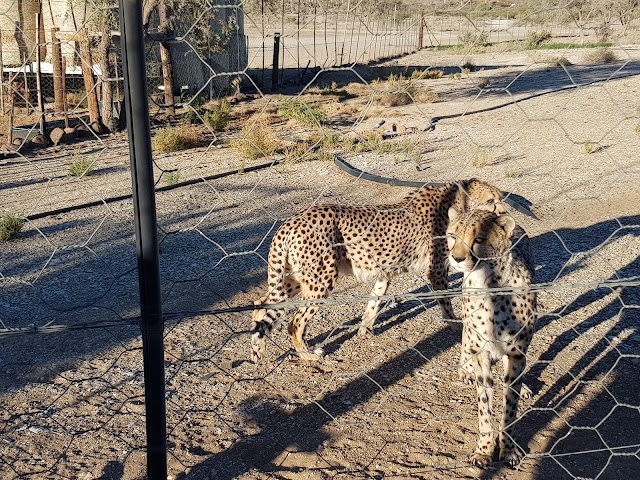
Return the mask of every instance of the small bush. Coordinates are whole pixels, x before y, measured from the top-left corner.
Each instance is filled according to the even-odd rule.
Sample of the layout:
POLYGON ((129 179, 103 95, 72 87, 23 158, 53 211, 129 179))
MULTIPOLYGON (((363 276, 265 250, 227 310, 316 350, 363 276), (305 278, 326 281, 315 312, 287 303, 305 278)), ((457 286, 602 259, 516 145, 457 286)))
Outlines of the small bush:
POLYGON ((163 173, 163 180, 166 185, 173 185, 177 184, 180 180, 180 172, 176 170, 174 171, 167 171, 163 173))
POLYGON ((640 124, 637 124, 635 127, 635 132, 638 134, 640 134, 640 124))
POLYGON ((280 148, 281 143, 276 137, 267 122, 264 120, 253 121, 251 118, 239 133, 237 138, 233 139, 230 143, 231 147, 233 148, 244 158, 252 160, 265 156, 273 155, 280 148))
POLYGON ((466 46, 485 46, 489 44, 489 34, 486 32, 468 31, 461 34, 458 38, 460 43, 466 46))
POLYGON ((7 241, 15 238, 25 223, 25 219, 11 213, 6 213, 0 216, 0 241, 7 241))
POLYGON ((507 178, 518 178, 522 177, 522 172, 518 170, 506 170, 504 176, 507 178))
POLYGON ((317 160, 327 162, 332 162, 336 159, 334 153, 328 151, 323 149, 320 149, 316 154, 317 160))
POLYGON ((384 106, 401 106, 410 104, 414 102, 421 103, 432 103, 437 99, 437 95, 432 89, 422 89, 414 85, 408 85, 403 88, 401 87, 397 92, 389 92, 385 93, 379 98, 378 103, 384 106))
POLYGON ((166 153, 194 147, 200 143, 200 136, 195 126, 191 125, 180 125, 173 127, 165 127, 158 130, 152 140, 152 149, 161 153, 166 153))
POLYGON ((590 64, 604 64, 616 62, 618 59, 614 52, 607 48, 601 48, 588 52, 584 57, 585 63, 590 64))
POLYGON ((582 152, 585 154, 591 154, 596 152, 600 149, 599 145, 596 144, 591 142, 587 142, 582 145, 582 152))
POLYGON ((328 118, 318 105, 307 103, 298 99, 290 99, 282 102, 278 109, 279 113, 283 118, 295 121, 305 126, 310 126, 321 125, 327 122, 328 118))
POLYGON ((551 32, 545 30, 538 32, 539 31, 530 32, 527 37, 527 43, 526 45, 528 49, 533 49, 539 46, 548 40, 552 38, 551 32))
POLYGON ((475 64, 470 60, 467 60, 461 67, 463 71, 468 72, 474 72, 476 68, 475 64))
POLYGON ((70 175, 80 178, 86 176, 90 175, 93 168, 93 161, 90 159, 77 154, 72 157, 71 163, 69 165, 69 171, 70 175))
POLYGON ((470 151, 471 159, 470 163, 472 167, 480 168, 494 164, 495 160, 492 153, 489 149, 481 148, 477 148, 470 151))
POLYGON ((413 80, 420 79, 418 80, 429 79, 438 79, 443 77, 445 71, 438 69, 431 69, 423 70, 415 69, 411 74, 410 78, 413 80))
POLYGON ((205 124, 214 131, 221 131, 226 129, 230 121, 231 106, 226 99, 222 99, 212 110, 207 110, 204 114, 203 119, 205 124))
POLYGON ((491 83, 490 80, 485 78, 478 81, 476 85, 479 89, 485 89, 490 86, 491 83))

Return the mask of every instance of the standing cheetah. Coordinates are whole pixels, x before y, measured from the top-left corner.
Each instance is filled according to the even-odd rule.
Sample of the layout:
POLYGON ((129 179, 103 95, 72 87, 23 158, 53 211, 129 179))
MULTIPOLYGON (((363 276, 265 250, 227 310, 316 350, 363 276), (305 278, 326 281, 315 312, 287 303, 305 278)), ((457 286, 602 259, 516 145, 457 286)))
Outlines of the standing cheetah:
MULTIPOLYGON (((426 272, 426 276, 435 290, 447 289, 446 259, 447 255, 445 234, 448 222, 447 212, 451 205, 464 212, 471 207, 503 212, 502 194, 499 189, 476 179, 434 187, 425 187, 413 192, 397 204, 377 206, 315 206, 301 212, 284 222, 273 238, 268 257, 268 292, 257 301, 256 305, 280 303, 300 293, 302 300, 326 298, 334 286, 339 272, 353 274, 359 282, 374 282, 372 296, 377 297, 385 294, 391 277, 401 271, 426 272)), ((253 311, 252 338, 252 360, 257 363, 265 352, 265 336, 271 333, 274 323, 282 316, 282 309, 261 308, 253 311)), ((316 304, 299 308, 287 328, 298 356, 304 360, 319 360, 319 355, 308 351, 304 339, 305 326, 318 310, 316 304)), ((367 303, 358 334, 363 335, 371 331, 380 306, 381 300, 373 299, 367 303)), ((449 299, 438 299, 444 319, 456 319, 449 299)))
POLYGON ((482 466, 492 462, 495 446, 494 432, 491 425, 493 393, 492 364, 502 358, 504 368, 503 391, 503 413, 498 435, 499 459, 513 466, 520 462, 522 454, 513 440, 514 424, 516 420, 527 350, 533 335, 536 311, 536 294, 526 289, 533 281, 534 267, 528 237, 509 215, 498 216, 491 212, 476 210, 461 214, 456 208, 450 208, 449 213, 450 222, 447 232, 450 265, 464 274, 463 287, 463 328, 460 367, 461 381, 475 382, 478 402, 479 434, 476 449, 470 460, 477 465, 482 466), (512 293, 497 295, 487 294, 486 288, 515 288, 512 293))

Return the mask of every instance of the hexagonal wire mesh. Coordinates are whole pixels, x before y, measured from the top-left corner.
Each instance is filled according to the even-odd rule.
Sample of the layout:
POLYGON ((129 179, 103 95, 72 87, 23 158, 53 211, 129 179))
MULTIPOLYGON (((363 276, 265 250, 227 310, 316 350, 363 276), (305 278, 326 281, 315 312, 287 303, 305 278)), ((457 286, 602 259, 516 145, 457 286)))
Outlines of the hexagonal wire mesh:
MULTIPOLYGON (((392 3, 171 0, 144 2, 160 243, 166 354, 170 474, 178 478, 604 478, 640 475, 638 421, 638 215, 638 10, 634 2, 519 2, 507 7, 479 2, 435 2, 416 7, 392 3), (410 191, 389 181, 446 182, 474 177, 489 181, 535 212, 537 219, 509 211, 529 235, 536 260, 537 322, 524 379, 533 394, 522 399, 513 437, 526 455, 515 472, 499 461, 484 471, 469 463, 478 431, 475 389, 457 380, 460 332, 441 321, 435 299, 449 296, 460 313, 460 278, 452 275, 450 291, 433 291, 423 275, 398 274, 385 296, 371 338, 354 335, 371 287, 342 275, 306 331, 310 348, 324 350, 324 358, 314 364, 291 360, 289 335, 276 329, 268 339, 265 357, 256 367, 250 361, 250 308, 264 293, 269 245, 282 220, 318 204, 373 205, 374 218, 386 213, 410 191), (333 164, 336 157, 373 176, 347 173, 333 164)), ((9 238, 0 249, 2 436, 0 462, 2 478, 138 478, 144 475, 144 403, 135 254, 126 139, 117 129, 122 90, 115 2, 107 0, 15 2, 0 9, 2 68, 2 232, 9 238), (39 130, 42 116, 54 145, 42 148, 39 130)), ((288 317, 299 304, 292 299, 282 305, 288 317)))

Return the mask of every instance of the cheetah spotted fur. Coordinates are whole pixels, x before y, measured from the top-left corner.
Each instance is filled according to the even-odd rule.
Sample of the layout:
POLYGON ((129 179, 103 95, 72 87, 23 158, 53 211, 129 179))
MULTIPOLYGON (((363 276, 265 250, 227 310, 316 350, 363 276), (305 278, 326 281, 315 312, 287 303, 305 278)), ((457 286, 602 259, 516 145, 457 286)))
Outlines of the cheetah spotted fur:
MULTIPOLYGON (((502 194, 500 190, 482 181, 472 179, 436 187, 424 187, 411 193, 402 201, 396 204, 377 206, 343 206, 335 205, 315 206, 301 212, 285 221, 275 234, 270 247, 268 262, 267 292, 256 302, 257 306, 282 302, 299 294, 302 300, 326 298, 334 286, 339 272, 354 275, 359 282, 374 282, 372 296, 377 297, 386 293, 391 276, 400 271, 424 272, 434 290, 447 289, 446 246, 445 234, 448 222, 447 212, 451 205, 464 212, 471 207, 503 212, 502 194)), ((279 309, 260 308, 253 311, 252 338, 252 360, 257 363, 265 353, 265 339, 284 312, 279 309)), ((315 304, 298 308, 287 328, 299 359, 312 361, 320 359, 321 351, 314 353, 308 351, 304 338, 306 325, 319 309, 315 304)), ((367 303, 359 330, 360 335, 370 334, 382 301, 373 298, 367 303)), ((456 319, 449 299, 439 299, 439 304, 444 318, 450 320, 456 319)))
POLYGON ((509 215, 496 215, 490 212, 478 210, 462 213, 452 207, 449 211, 450 222, 447 232, 450 265, 457 271, 463 272, 463 329, 459 372, 462 381, 476 384, 478 407, 479 435, 476 448, 471 458, 472 464, 484 466, 493 461, 496 442, 491 424, 493 393, 492 364, 502 358, 503 364, 503 411, 497 439, 498 459, 514 466, 520 462, 523 455, 513 440, 514 424, 516 420, 528 347, 532 338, 535 324, 536 296, 534 292, 519 289, 530 285, 533 279, 534 269, 528 237, 509 215), (503 295, 490 295, 482 292, 471 294, 475 289, 511 287, 519 290, 503 295))

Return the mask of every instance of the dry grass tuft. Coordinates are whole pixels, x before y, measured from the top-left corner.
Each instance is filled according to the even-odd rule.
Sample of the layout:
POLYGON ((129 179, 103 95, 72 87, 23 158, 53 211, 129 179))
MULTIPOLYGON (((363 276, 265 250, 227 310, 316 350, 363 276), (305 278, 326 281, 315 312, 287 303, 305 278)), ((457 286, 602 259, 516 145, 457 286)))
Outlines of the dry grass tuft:
POLYGON ((601 48, 590 51, 584 55, 584 63, 593 65, 598 64, 602 64, 613 63, 619 60, 613 51, 607 48, 601 48))
POLYGON ((233 139, 230 144, 239 154, 242 158, 253 160, 258 158, 275 154, 282 145, 282 143, 275 135, 268 122, 263 118, 255 120, 250 118, 238 134, 238 138, 233 139))
POLYGON ((496 159, 490 149, 477 147, 473 148, 469 150, 470 161, 470 165, 473 167, 480 168, 495 164, 496 159))
POLYGON ((152 139, 152 147, 154 151, 161 153, 166 153, 196 147, 200 142, 200 134, 195 126, 187 124, 171 127, 165 127, 158 130, 152 139))

